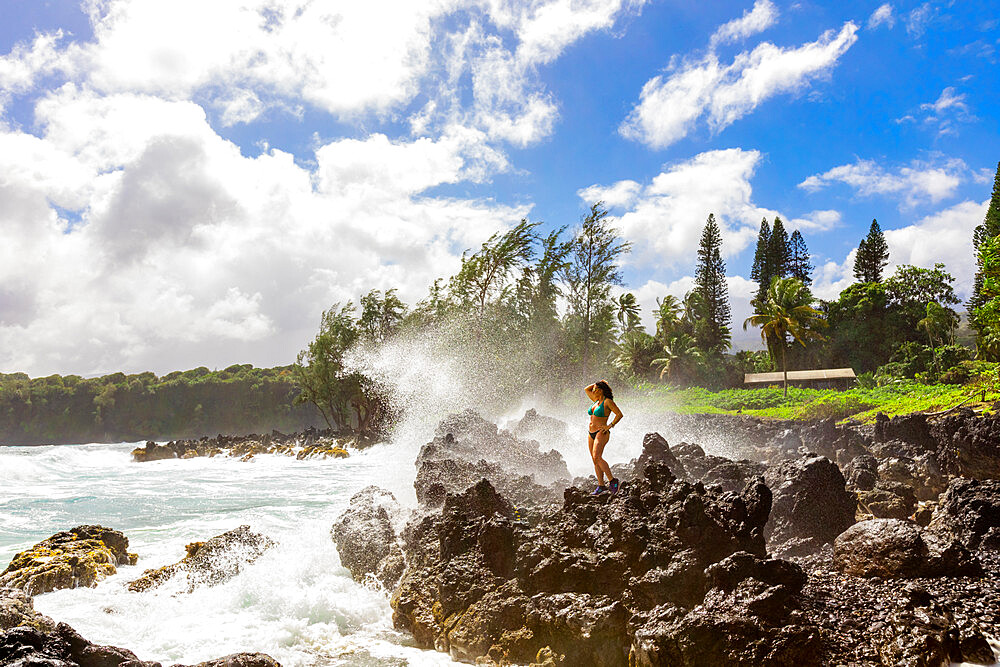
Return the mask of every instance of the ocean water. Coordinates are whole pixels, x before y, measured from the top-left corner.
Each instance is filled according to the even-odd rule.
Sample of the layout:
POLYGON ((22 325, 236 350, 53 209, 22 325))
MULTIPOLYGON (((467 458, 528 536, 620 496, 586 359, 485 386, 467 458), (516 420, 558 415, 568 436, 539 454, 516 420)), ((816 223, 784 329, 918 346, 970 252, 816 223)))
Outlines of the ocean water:
POLYGON ((373 482, 394 492, 403 503, 415 503, 412 485, 417 446, 380 445, 342 460, 299 461, 286 456, 262 456, 249 463, 225 457, 136 464, 129 459, 133 444, 0 448, 0 568, 5 567, 13 555, 56 532, 91 522, 123 531, 139 558, 138 565, 120 567, 117 575, 101 581, 97 587, 56 591, 35 597, 36 609, 75 628, 90 641, 129 648, 142 659, 189 664, 240 651, 262 651, 286 665, 455 665, 445 654, 409 647, 407 635, 393 631, 387 592, 355 583, 340 561, 329 530, 354 493, 373 482), (208 538, 245 523, 279 543, 228 583, 185 593, 168 585, 138 594, 127 591, 126 584, 147 569, 179 561, 187 543, 208 538))

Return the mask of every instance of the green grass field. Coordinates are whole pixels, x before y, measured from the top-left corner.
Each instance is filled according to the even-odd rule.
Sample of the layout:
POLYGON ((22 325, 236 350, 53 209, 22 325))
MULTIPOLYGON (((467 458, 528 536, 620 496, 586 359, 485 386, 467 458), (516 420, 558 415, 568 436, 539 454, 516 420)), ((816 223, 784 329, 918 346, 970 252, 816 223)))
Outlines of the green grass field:
POLYGON ((715 391, 695 387, 682 389, 659 385, 643 385, 635 388, 628 398, 635 408, 650 412, 746 414, 770 419, 819 419, 832 417, 840 420, 851 419, 866 423, 873 422, 878 411, 890 416, 918 412, 934 412, 948 409, 971 397, 968 406, 991 409, 994 402, 1000 400, 1000 384, 995 370, 965 385, 927 384, 909 380, 869 388, 857 387, 847 390, 789 388, 787 399, 780 387, 757 389, 734 389, 715 391))

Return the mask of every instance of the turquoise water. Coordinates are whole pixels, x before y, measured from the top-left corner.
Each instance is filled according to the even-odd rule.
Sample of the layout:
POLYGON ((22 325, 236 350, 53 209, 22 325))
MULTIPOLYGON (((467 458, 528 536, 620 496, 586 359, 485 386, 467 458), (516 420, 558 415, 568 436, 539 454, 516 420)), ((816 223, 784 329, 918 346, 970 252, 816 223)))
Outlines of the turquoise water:
POLYGON ((136 566, 127 566, 92 589, 62 590, 35 597, 35 608, 59 621, 66 621, 91 641, 130 648, 143 660, 193 663, 239 651, 265 651, 284 665, 453 665, 446 655, 406 646, 409 637, 393 630, 387 592, 356 584, 342 565, 328 531, 353 494, 372 482, 391 490, 405 503, 412 504, 415 447, 380 445, 345 460, 301 461, 282 456, 263 456, 246 463, 226 457, 135 464, 129 458, 133 444, 33 447, 0 447, 0 567, 4 567, 13 555, 56 532, 91 522, 122 530, 140 559, 136 566), (189 594, 169 585, 141 593, 129 593, 124 586, 147 569, 175 562, 184 556, 184 545, 234 528, 244 523, 278 541, 278 545, 228 583, 189 594))

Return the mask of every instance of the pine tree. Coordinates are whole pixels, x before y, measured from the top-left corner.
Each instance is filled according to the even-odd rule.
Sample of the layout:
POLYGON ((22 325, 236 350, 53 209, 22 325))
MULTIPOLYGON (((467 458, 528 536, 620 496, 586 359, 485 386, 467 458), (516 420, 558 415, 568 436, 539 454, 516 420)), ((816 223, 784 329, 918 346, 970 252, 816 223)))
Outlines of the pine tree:
POLYGON ((770 282, 770 267, 767 259, 771 233, 771 228, 766 218, 762 218, 761 224, 757 241, 751 273, 751 279, 758 283, 758 289, 757 298, 759 302, 764 299, 770 282))
POLYGON ((860 243, 855 257, 854 272, 855 279, 862 283, 881 283, 883 270, 888 264, 889 255, 887 242, 876 220, 874 218, 868 234, 860 243))
POLYGON ((803 284, 807 286, 811 284, 811 272, 814 267, 809 262, 810 256, 803 238, 798 229, 792 232, 790 243, 791 245, 791 252, 790 275, 800 280, 803 284))
POLYGON ((696 333, 699 345, 706 353, 717 354, 730 347, 731 331, 731 316, 725 265, 721 257, 721 233, 713 214, 709 214, 700 242, 698 252, 698 264, 695 276, 695 289, 700 295, 703 312, 702 325, 696 333))
MULTIPOLYGON (((991 198, 984 221, 974 229, 973 242, 977 260, 977 270, 975 275, 973 291, 967 304, 967 311, 971 314, 988 300, 983 295, 983 269, 979 255, 980 247, 984 241, 1000 235, 1000 162, 998 165, 991 198)), ((972 316, 972 325, 978 332, 981 328, 972 316)))
POLYGON ((774 277, 783 278, 789 275, 791 266, 792 252, 790 241, 787 233, 784 228, 782 220, 776 216, 774 222, 769 242, 767 257, 769 268, 769 279, 767 287, 769 286, 774 277))

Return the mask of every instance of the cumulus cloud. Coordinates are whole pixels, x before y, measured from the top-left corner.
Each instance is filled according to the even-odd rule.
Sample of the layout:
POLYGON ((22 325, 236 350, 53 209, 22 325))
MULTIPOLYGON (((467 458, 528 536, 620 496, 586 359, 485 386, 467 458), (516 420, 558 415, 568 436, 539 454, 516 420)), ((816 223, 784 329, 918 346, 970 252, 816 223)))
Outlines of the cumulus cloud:
POLYGON ((622 135, 657 148, 663 148, 685 137, 703 117, 713 132, 718 132, 753 110, 766 100, 779 94, 796 92, 806 87, 812 80, 829 72, 857 39, 857 26, 849 21, 839 31, 827 31, 816 40, 794 48, 783 48, 767 42, 761 43, 751 51, 738 54, 729 65, 722 63, 713 48, 701 59, 687 60, 646 82, 642 89, 639 102, 619 128, 622 135))
POLYGON ((775 5, 769 0, 757 0, 752 9, 745 12, 742 17, 728 22, 719 27, 712 36, 710 40, 711 46, 740 40, 763 31, 776 23, 779 14, 775 5))
MULTIPOLYGON (((972 245, 972 237, 975 227, 983 221, 989 200, 979 203, 967 200, 928 215, 913 224, 895 229, 883 230, 889 249, 889 265, 885 270, 885 275, 891 275, 897 266, 905 264, 931 269, 936 262, 943 262, 955 279, 955 288, 961 298, 966 298, 971 293, 975 270, 974 253, 972 245)), ((814 272, 814 291, 820 298, 833 299, 844 289, 854 282, 853 268, 856 249, 852 249, 842 262, 830 261, 818 266, 814 272)))
POLYGON ((960 159, 939 160, 933 163, 915 160, 910 165, 893 170, 887 169, 873 160, 858 159, 854 164, 840 165, 820 174, 811 175, 798 185, 802 189, 815 192, 837 182, 849 185, 859 194, 864 196, 881 195, 897 195, 901 197, 901 207, 912 207, 922 203, 935 203, 952 196, 957 188, 970 174, 967 165, 960 159))
POLYGON ((723 239, 723 253, 727 258, 736 255, 748 246, 754 239, 762 217, 775 215, 775 211, 753 204, 750 181, 761 159, 760 152, 737 149, 726 149, 702 153, 688 160, 669 165, 648 184, 641 187, 633 181, 623 181, 607 186, 592 186, 578 192, 586 204, 600 198, 618 208, 616 224, 636 246, 629 260, 641 264, 655 263, 658 267, 690 267, 708 213, 713 213, 720 225, 723 239))
POLYGON ((870 16, 867 22, 867 28, 871 30, 884 25, 891 29, 895 24, 895 17, 892 4, 886 3, 879 6, 870 16))
POLYGON ((510 168, 505 145, 527 146, 549 135, 558 117, 558 103, 542 84, 541 69, 587 33, 611 29, 623 16, 639 11, 646 0, 541 0, 528 4, 494 0, 438 0, 426 4, 373 0, 277 5, 269 0, 212 3, 105 0, 86 3, 94 38, 79 41, 59 32, 37 36, 0 57, 0 115, 6 101, 22 94, 35 107, 31 132, 0 121, 0 368, 38 373, 155 370, 238 362, 288 363, 314 333, 320 310, 374 288, 396 288, 410 304, 423 296, 429 283, 456 270, 461 252, 529 214, 530 206, 428 193, 438 185, 486 181, 510 168), (301 120, 305 109, 339 121, 342 135, 316 137, 311 148, 295 155, 269 147, 268 127, 259 120, 288 112, 301 120), (264 135, 251 155, 219 135, 219 127, 258 123, 264 135))

